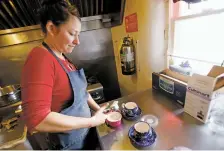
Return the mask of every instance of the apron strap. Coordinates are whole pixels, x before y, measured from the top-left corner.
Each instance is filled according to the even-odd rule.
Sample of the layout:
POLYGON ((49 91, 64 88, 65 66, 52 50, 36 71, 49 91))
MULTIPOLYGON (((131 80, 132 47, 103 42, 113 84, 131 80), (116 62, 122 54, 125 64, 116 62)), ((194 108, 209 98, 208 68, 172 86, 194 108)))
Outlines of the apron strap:
MULTIPOLYGON (((62 62, 55 54, 49 46, 44 42, 42 42, 42 45, 53 55, 62 67, 67 74, 68 72, 68 71, 65 67, 62 62)), ((63 54, 63 56, 64 56, 64 55, 63 54)), ((67 57, 66 58, 67 60, 67 57)))
POLYGON ((72 64, 73 65, 74 65, 75 69, 78 70, 80 69, 76 66, 76 65, 72 63, 72 62, 67 56, 63 54, 63 56, 64 56, 67 61, 68 59, 68 62, 72 64))

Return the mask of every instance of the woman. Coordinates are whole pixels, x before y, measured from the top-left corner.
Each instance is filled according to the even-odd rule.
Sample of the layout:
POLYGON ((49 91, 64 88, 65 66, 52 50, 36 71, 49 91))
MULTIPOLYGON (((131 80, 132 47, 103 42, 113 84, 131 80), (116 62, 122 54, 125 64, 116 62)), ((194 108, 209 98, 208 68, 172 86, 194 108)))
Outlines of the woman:
POLYGON ((21 85, 22 87, 22 106, 24 119, 28 128, 31 133, 35 131, 43 132, 47 132, 51 149, 83 149, 89 134, 89 128, 105 123, 106 115, 102 114, 106 106, 100 107, 87 92, 86 89, 87 85, 83 69, 78 69, 62 54, 71 53, 74 47, 79 44, 79 34, 81 30, 81 24, 77 9, 65 1, 63 0, 44 0, 41 8, 39 12, 41 26, 45 36, 43 43, 39 46, 32 49, 25 63, 22 73, 21 85), (91 117, 89 106, 90 107, 97 112, 91 117))

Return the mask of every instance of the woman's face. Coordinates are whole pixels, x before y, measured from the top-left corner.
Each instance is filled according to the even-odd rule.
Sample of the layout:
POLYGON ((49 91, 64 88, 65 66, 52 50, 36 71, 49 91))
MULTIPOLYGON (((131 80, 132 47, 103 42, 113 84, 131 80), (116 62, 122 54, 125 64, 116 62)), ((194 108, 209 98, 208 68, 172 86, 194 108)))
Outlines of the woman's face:
POLYGON ((72 15, 71 15, 66 23, 62 24, 58 27, 56 28, 56 32, 53 36, 54 42, 54 46, 55 44, 56 49, 62 53, 71 53, 75 46, 79 44, 79 36, 81 29, 81 23, 78 19, 78 18, 72 15))

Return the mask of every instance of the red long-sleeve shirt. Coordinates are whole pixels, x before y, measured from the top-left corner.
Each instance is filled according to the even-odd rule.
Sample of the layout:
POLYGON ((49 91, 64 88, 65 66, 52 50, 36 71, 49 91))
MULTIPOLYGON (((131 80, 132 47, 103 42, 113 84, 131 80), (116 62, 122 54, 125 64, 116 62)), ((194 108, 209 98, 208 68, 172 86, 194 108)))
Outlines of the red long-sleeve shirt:
MULTIPOLYGON (((72 89, 67 75, 54 56, 49 52, 45 49, 41 47, 35 47, 29 54, 22 71, 21 81, 22 93, 22 101, 23 117, 29 130, 29 131, 33 131, 36 126, 48 115, 51 111, 58 112, 62 109, 62 105, 66 103, 65 102, 73 99, 72 89)), ((62 61, 66 68, 70 71, 76 68, 66 60, 62 60, 62 61), (72 69, 68 67, 68 65, 72 66, 72 69)))

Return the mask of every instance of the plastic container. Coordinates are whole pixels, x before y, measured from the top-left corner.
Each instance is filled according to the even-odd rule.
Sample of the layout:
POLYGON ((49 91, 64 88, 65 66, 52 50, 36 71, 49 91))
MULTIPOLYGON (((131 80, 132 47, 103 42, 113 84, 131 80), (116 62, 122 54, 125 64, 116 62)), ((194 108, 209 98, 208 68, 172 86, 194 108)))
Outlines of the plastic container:
POLYGON ((214 104, 210 113, 209 123, 208 125, 210 129, 214 132, 219 134, 224 135, 224 100, 222 99, 218 99, 214 104))
POLYGON ((217 133, 220 134, 224 135, 224 110, 220 109, 215 109, 217 110, 212 111, 209 122, 209 127, 212 131, 217 133))

